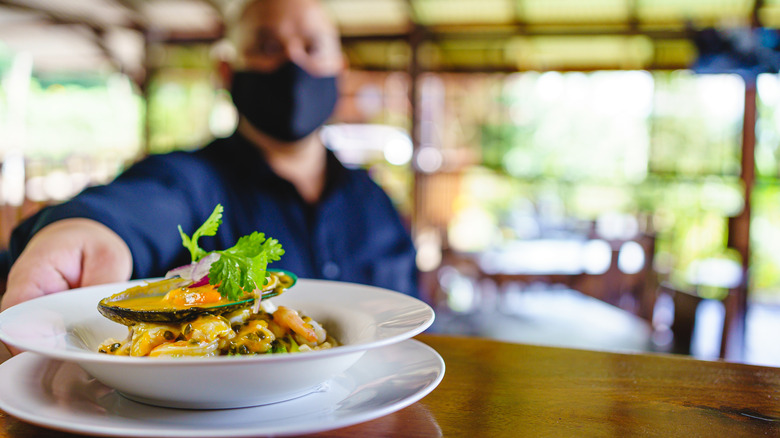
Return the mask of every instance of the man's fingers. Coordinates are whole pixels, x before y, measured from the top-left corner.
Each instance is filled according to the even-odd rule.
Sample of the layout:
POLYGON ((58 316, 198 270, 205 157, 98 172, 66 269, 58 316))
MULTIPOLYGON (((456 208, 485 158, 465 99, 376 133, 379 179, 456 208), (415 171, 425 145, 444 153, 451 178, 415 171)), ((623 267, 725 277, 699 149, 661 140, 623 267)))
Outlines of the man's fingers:
POLYGON ((76 218, 62 220, 45 227, 31 239, 28 245, 11 268, 5 293, 0 308, 5 309, 21 302, 48 294, 75 288, 111 282, 126 281, 132 273, 132 258, 129 248, 119 236, 103 224, 88 219, 76 218))
POLYGON ((83 247, 82 264, 82 272, 80 286, 87 286, 124 281, 128 280, 132 273, 132 257, 129 249, 123 240, 112 231, 100 224, 102 228, 100 239, 93 241, 83 247))
POLYGON ((21 264, 18 266, 14 266, 9 274, 6 291, 4 293, 0 310, 4 310, 21 302, 36 298, 44 295, 69 289, 70 285, 60 272, 52 266, 46 264, 30 266, 26 264, 21 264))

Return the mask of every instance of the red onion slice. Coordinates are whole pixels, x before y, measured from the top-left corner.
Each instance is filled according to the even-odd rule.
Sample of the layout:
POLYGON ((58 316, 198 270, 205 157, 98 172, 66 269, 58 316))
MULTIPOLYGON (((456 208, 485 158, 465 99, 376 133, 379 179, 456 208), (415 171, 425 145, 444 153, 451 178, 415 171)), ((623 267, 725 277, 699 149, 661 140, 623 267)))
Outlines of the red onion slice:
POLYGON ((211 253, 195 263, 175 268, 167 272, 165 278, 169 278, 178 276, 184 279, 193 281, 197 284, 202 282, 205 278, 205 284, 208 284, 208 274, 211 264, 220 257, 218 253, 211 253))
POLYGON ((208 275, 207 275, 189 286, 190 288, 194 288, 207 285, 209 284, 209 279, 208 275))

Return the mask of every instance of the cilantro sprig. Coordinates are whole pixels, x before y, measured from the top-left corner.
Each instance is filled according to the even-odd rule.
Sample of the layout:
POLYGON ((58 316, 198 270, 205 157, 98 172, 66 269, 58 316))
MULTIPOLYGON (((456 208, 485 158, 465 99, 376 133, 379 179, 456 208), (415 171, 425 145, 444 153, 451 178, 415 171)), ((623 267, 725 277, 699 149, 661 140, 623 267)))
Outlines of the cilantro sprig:
POLYGON ((181 236, 183 242, 183 246, 188 249, 191 254, 192 260, 194 263, 207 255, 206 251, 200 248, 197 243, 198 239, 203 236, 212 236, 216 235, 217 229, 222 223, 222 219, 223 207, 218 203, 214 210, 204 223, 194 232, 192 238, 183 232, 181 225, 178 225, 178 230, 181 236))
POLYGON ((192 261, 196 262, 206 256, 213 253, 219 254, 219 258, 211 264, 209 271, 209 284, 218 285, 217 291, 230 300, 236 300, 242 297, 246 292, 250 292, 266 284, 267 267, 270 262, 279 260, 284 253, 282 246, 275 238, 266 238, 263 233, 255 232, 240 238, 233 247, 223 250, 207 252, 199 247, 197 241, 201 236, 214 236, 222 220, 223 208, 219 203, 207 220, 193 234, 191 238, 183 232, 181 226, 178 227, 182 238, 183 244, 191 253, 192 261))

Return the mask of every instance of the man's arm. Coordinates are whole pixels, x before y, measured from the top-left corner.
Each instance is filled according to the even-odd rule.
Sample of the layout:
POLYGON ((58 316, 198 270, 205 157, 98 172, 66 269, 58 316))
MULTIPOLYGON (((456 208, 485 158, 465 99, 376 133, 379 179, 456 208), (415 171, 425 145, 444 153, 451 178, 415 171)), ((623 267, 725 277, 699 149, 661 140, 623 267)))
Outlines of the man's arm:
POLYGON ((93 220, 81 218, 72 218, 58 221, 46 226, 33 236, 10 270, 5 294, 3 295, 0 310, 37 297, 74 288, 113 282, 125 281, 130 278, 133 266, 131 253, 126 243, 114 232, 104 225, 93 220))

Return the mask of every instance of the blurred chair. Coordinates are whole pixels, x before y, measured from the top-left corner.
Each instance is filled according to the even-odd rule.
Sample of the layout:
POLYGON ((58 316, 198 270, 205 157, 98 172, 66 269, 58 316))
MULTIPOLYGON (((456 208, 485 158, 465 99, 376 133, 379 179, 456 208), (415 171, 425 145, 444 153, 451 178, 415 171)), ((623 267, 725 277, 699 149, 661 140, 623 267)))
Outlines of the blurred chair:
POLYGON ((665 281, 658 286, 658 294, 665 294, 672 298, 674 309, 670 327, 673 337, 671 343, 668 347, 668 353, 691 355, 692 353, 693 334, 696 327, 696 321, 697 311, 702 299, 697 293, 680 289, 665 281))
POLYGON ((697 260, 691 265, 688 281, 695 286, 693 292, 698 295, 717 296, 722 303, 725 313, 721 318, 723 326, 721 334, 719 358, 735 361, 740 361, 744 359, 745 330, 747 311, 747 277, 744 268, 739 261, 729 257, 710 257, 697 260))
POLYGON ((631 239, 609 241, 611 252, 611 257, 609 265, 605 272, 595 274, 585 273, 573 279, 571 286, 574 289, 626 310, 648 321, 652 321, 652 316, 657 296, 657 276, 653 268, 654 260, 656 239, 654 234, 646 234, 642 233, 631 239))
POLYGON ((428 273, 421 273, 421 289, 423 289, 424 300, 436 309, 441 306, 450 307, 450 293, 448 279, 453 278, 453 274, 459 278, 469 278, 476 282, 483 276, 477 263, 470 257, 458 253, 446 248, 442 250, 442 258, 440 266, 435 270, 428 273))
MULTIPOLYGON (((489 281, 500 292, 510 287, 523 287, 545 285, 572 289, 620 308, 650 323, 657 294, 657 277, 653 267, 655 248, 655 236, 651 234, 639 234, 629 239, 614 239, 609 241, 599 238, 583 239, 540 239, 515 242, 499 249, 477 254, 466 254, 445 250, 442 259, 442 269, 455 270, 478 283, 489 281)), ((439 287, 435 294, 439 302, 448 295, 439 287)))
POLYGON ((674 308, 672 320, 669 327, 673 336, 671 344, 664 350, 671 353, 698 356, 702 354, 700 344, 697 352, 697 343, 709 343, 714 342, 713 350, 700 357, 704 359, 713 359, 717 358, 733 361, 742 361, 744 338, 744 317, 739 318, 738 314, 743 306, 738 302, 742 296, 736 289, 730 289, 724 299, 710 298, 705 298, 700 295, 697 287, 693 286, 690 290, 683 290, 665 282, 658 286, 658 294, 668 295, 672 300, 674 308), (702 311, 702 307, 707 302, 722 302, 721 312, 702 311), (702 318, 707 318, 711 321, 708 325, 702 318), (714 329, 716 332, 704 332, 708 329, 714 329), (711 318, 715 318, 718 323, 712 323, 711 318))
POLYGON ((725 311, 721 341, 720 352, 720 358, 732 361, 740 361, 744 359, 745 349, 745 341, 747 310, 747 288, 743 283, 729 290, 723 302, 725 311))

